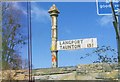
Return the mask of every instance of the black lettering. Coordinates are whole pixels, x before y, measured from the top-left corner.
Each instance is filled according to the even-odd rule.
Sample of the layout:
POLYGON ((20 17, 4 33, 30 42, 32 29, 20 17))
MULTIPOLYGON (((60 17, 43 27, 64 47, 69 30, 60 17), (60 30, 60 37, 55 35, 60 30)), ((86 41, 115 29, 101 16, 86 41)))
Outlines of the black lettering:
POLYGON ((78 48, 81 48, 81 45, 78 45, 78 48))
POLYGON ((71 46, 68 46, 68 49, 71 49, 71 46))
POLYGON ((61 45, 60 48, 61 49, 63 49, 61 45))
POLYGON ((62 45, 62 42, 59 42, 60 45, 62 45))
POLYGON ((89 48, 92 47, 91 44, 87 44, 88 49, 89 48))

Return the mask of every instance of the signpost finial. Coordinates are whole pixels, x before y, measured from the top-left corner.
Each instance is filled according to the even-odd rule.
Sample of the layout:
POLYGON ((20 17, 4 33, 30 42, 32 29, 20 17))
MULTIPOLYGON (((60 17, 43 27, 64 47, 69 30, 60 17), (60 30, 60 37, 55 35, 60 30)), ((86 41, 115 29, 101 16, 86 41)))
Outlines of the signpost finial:
POLYGON ((60 13, 58 9, 54 3, 52 6, 48 11, 48 14, 49 12, 51 16, 54 15, 58 16, 59 12, 60 13))

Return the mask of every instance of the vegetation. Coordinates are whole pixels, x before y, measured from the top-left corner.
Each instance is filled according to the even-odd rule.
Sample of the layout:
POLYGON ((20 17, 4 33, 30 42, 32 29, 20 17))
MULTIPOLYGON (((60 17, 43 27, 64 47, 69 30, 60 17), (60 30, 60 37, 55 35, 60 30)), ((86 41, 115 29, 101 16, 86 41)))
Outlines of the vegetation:
POLYGON ((21 19, 22 15, 20 10, 16 9, 13 5, 13 3, 2 3, 2 51, 3 49, 2 54, 2 69, 6 70, 7 69, 21 69, 23 64, 23 62, 24 62, 26 61, 24 59, 24 61, 23 60, 19 51, 20 48, 22 48, 22 46, 26 44, 25 40, 26 41, 25 35, 22 33, 21 29, 22 31, 22 24, 21 19))
POLYGON ((117 53, 115 49, 114 49, 109 46, 103 46, 99 47, 99 46, 91 53, 89 53, 85 54, 84 58, 83 56, 79 58, 82 59, 83 59, 92 55, 97 55, 98 56, 96 60, 93 61, 93 63, 110 63, 108 64, 113 63, 117 63, 118 61, 117 57, 117 53))
MULTIPOLYGON (((2 54, 2 13, 0 12, 0 53, 1 54, 2 54)), ((2 62, 1 64, 2 59, 0 55, 0 69, 2 69, 2 62)), ((2 9, 1 2, 0 5, 0 11, 3 10, 2 9)))
MULTIPOLYGON (((109 46, 103 46, 99 47, 99 45, 92 53, 88 53, 84 55, 86 56, 79 58, 82 59, 83 59, 92 55, 97 55, 97 59, 92 62, 95 63, 101 63, 102 65, 103 66, 99 69, 103 71, 99 72, 98 76, 96 78, 100 79, 104 79, 108 78, 109 79, 107 76, 109 76, 104 74, 105 72, 109 72, 110 74, 108 75, 111 75, 115 77, 116 78, 118 74, 116 72, 115 74, 111 73, 114 69, 115 71, 117 66, 118 66, 117 62, 118 63, 117 53, 115 49, 114 49, 109 46)), ((111 77, 110 79, 115 79, 112 77, 111 77)))

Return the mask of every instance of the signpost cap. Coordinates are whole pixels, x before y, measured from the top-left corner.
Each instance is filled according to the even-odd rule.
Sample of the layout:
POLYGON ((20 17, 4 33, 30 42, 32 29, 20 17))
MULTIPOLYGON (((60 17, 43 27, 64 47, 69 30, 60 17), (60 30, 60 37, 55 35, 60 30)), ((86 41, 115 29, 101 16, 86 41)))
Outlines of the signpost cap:
POLYGON ((53 4, 53 6, 48 10, 48 14, 49 12, 51 16, 56 15, 54 16, 58 16, 59 12, 60 13, 55 4, 53 4))

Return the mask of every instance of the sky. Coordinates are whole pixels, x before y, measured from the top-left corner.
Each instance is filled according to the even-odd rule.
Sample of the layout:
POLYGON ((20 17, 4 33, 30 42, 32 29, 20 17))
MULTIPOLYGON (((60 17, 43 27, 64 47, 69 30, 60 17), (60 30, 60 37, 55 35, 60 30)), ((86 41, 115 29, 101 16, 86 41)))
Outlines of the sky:
MULTIPOLYGON (((112 21, 113 19, 111 15, 107 15, 103 16, 97 14, 97 11, 96 2, 31 2, 31 10, 32 34, 32 48, 33 68, 50 68, 52 64, 51 61, 51 53, 50 49, 51 45, 51 18, 48 12, 48 11, 54 3, 60 12, 59 16, 58 17, 58 40, 69 40, 78 39, 93 38, 97 38, 97 43, 99 46, 103 46, 103 45, 107 46, 111 46, 113 48, 117 50, 116 39, 115 31, 113 26, 112 21)), ((88 49, 70 50, 62 50, 58 51, 58 65, 59 67, 66 66, 75 66, 79 64, 88 64, 93 62, 97 57, 96 55, 93 55, 85 59, 80 60, 80 57, 85 55, 86 53, 90 53, 96 49, 94 48, 86 48, 88 49)), ((16 9, 20 9, 24 15, 22 18, 22 22, 26 23, 27 9, 27 4, 24 2, 13 2, 12 4, 14 5, 16 9)), ((20 49, 22 57, 25 58, 27 58, 28 53, 27 52, 27 45, 20 49)), ((25 25, 23 32, 26 33, 27 31, 27 26, 25 25)))

